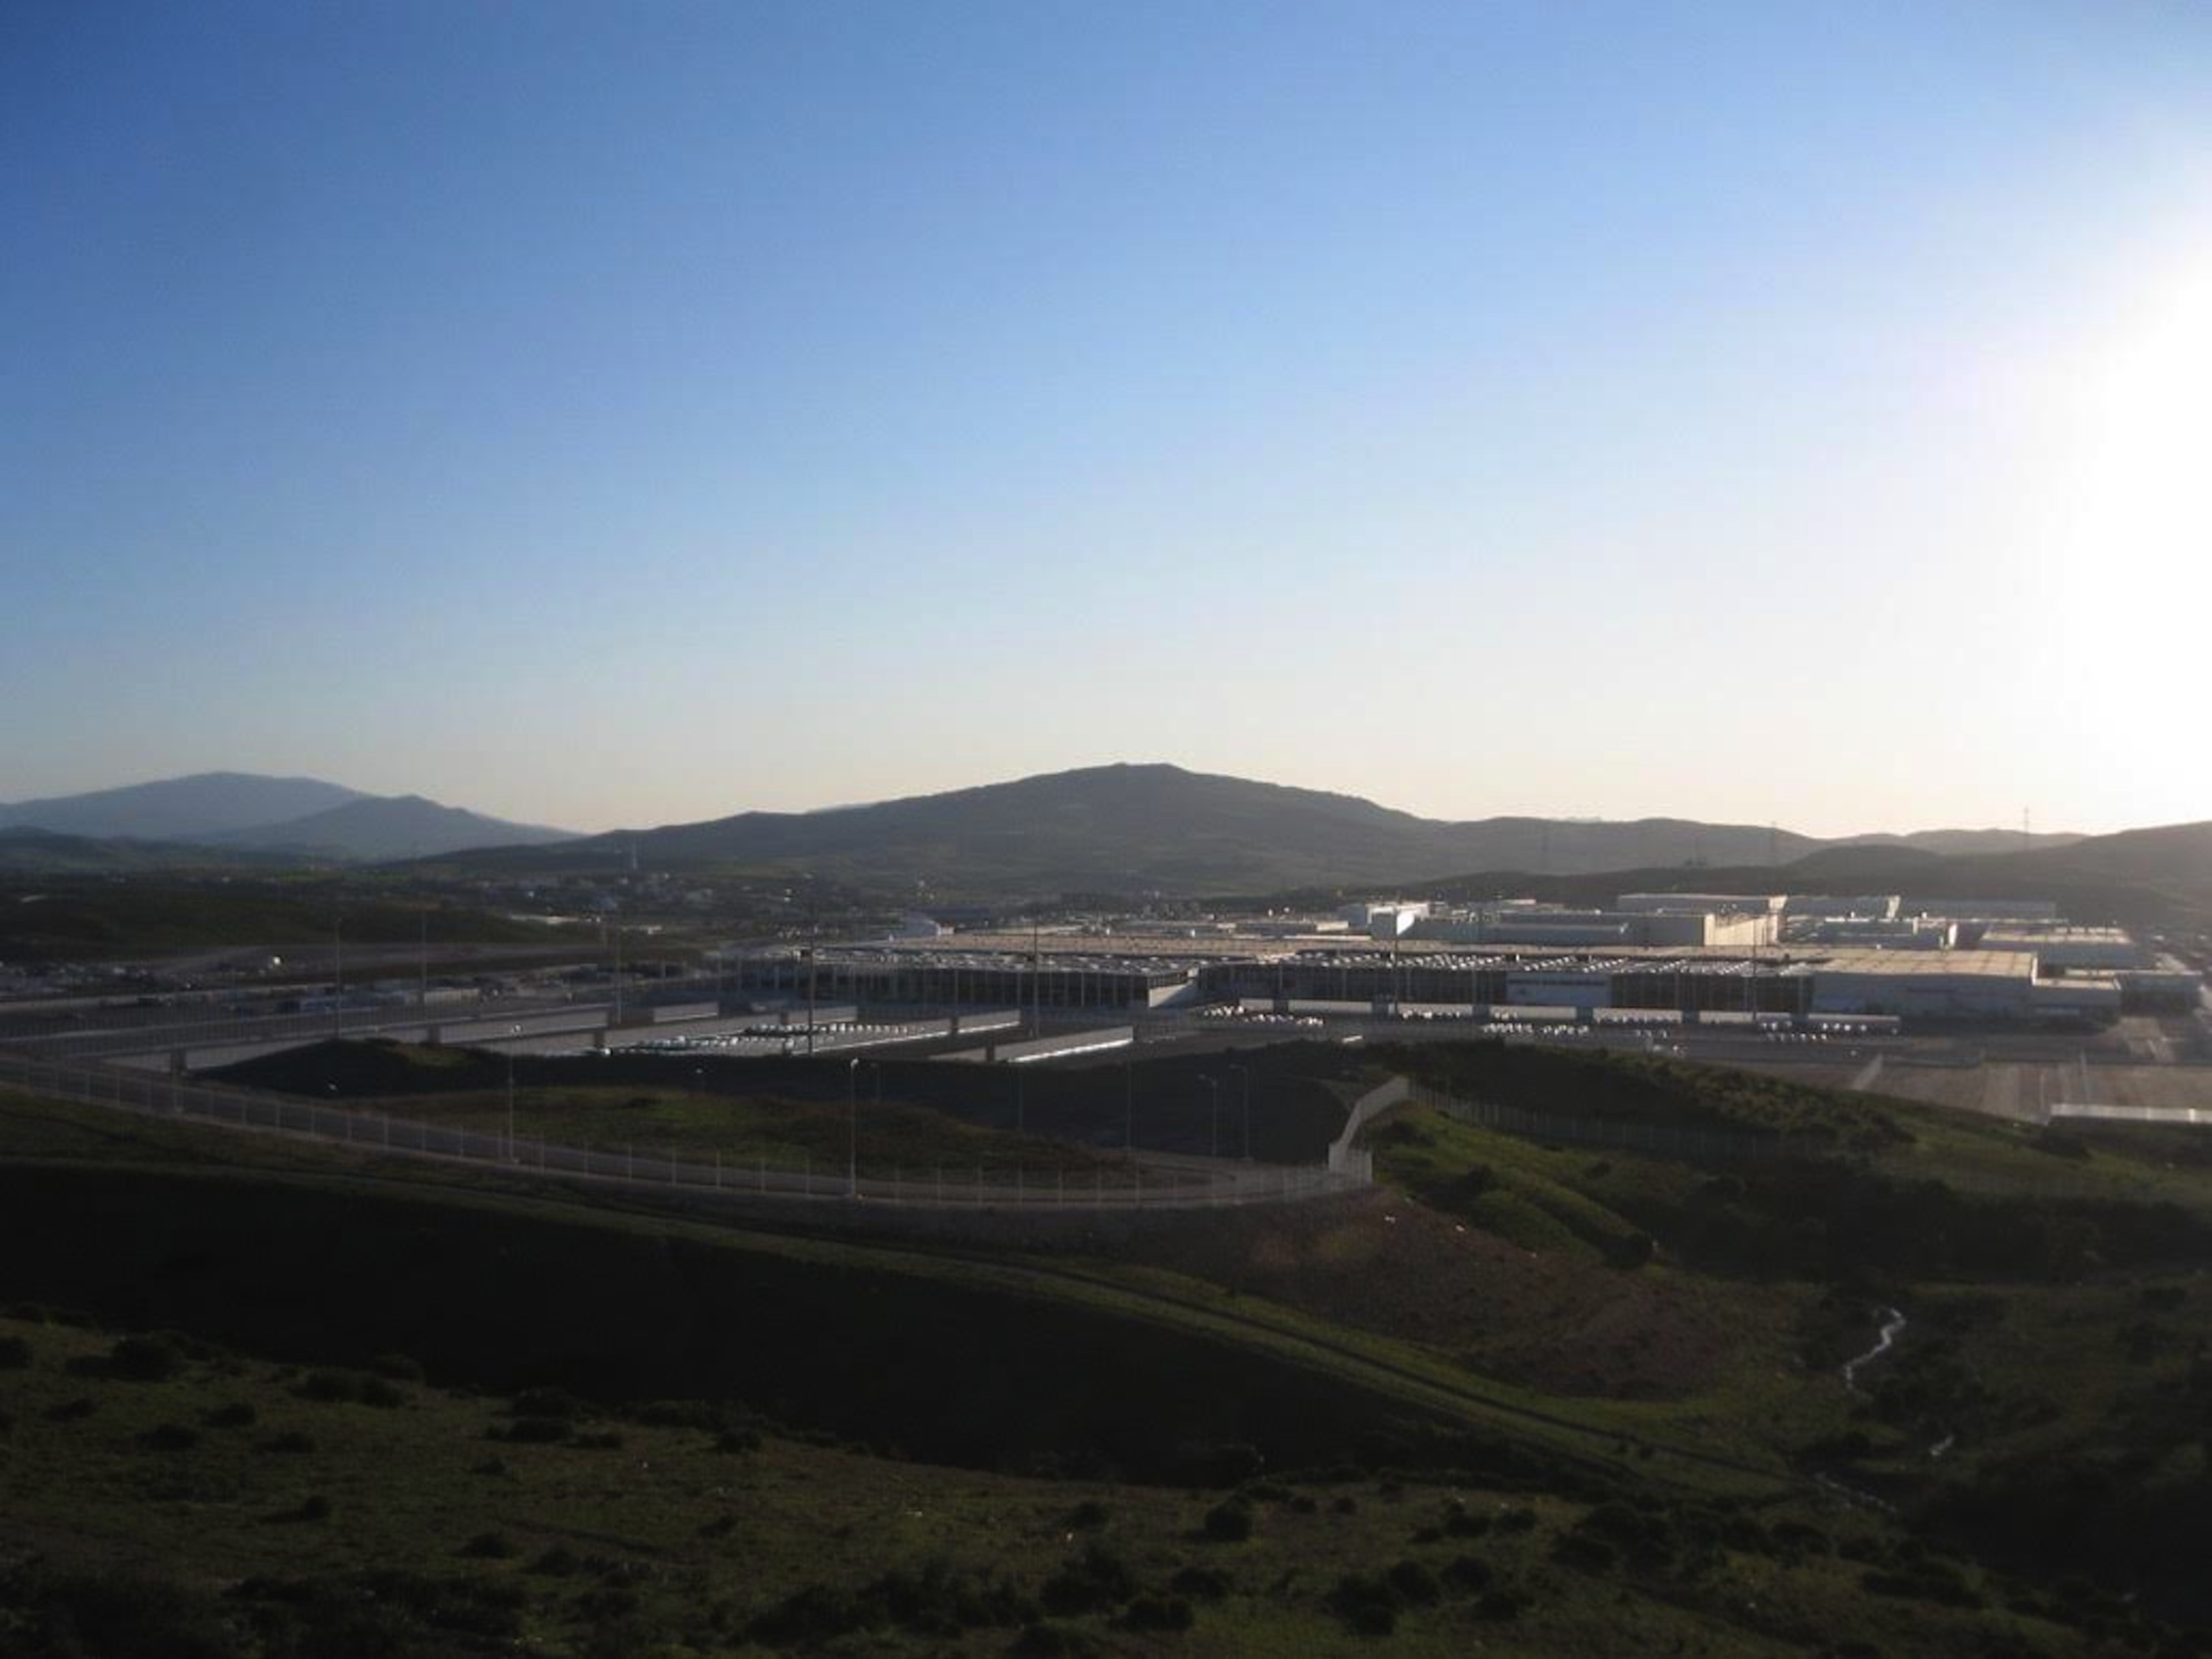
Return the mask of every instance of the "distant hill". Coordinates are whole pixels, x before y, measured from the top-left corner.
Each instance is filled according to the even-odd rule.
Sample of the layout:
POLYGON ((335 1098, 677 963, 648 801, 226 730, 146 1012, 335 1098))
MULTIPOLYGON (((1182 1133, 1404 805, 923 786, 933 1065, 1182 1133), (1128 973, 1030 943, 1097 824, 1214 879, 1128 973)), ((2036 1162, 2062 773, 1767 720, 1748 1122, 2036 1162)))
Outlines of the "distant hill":
POLYGON ((509 822, 410 795, 393 798, 363 797, 292 821, 229 831, 214 839, 224 845, 372 861, 440 855, 485 846, 544 845, 574 838, 567 831, 509 822))
POLYGON ((148 841, 197 841, 249 827, 296 819, 363 798, 362 792, 314 779, 216 771, 73 795, 0 805, 0 826, 27 826, 61 834, 94 837, 130 837, 148 841))
POLYGON ((1518 891, 1577 903, 1600 903, 1619 891, 1891 892, 1910 898, 2049 897, 2073 921, 2151 927, 2212 925, 2212 822, 2063 839, 2063 843, 2010 852, 1947 854, 1899 844, 1832 845, 1779 867, 1759 864, 1701 869, 1651 868, 1548 878, 1523 871, 1485 871, 1432 883, 1437 894, 1463 899, 1518 891))
MULTIPOLYGON (((1563 821, 1521 817, 1460 822, 1425 819, 1356 797, 1194 772, 1163 763, 1084 769, 922 797, 799 813, 749 812, 708 822, 586 837, 549 850, 502 849, 468 856, 473 870, 616 871, 635 857, 641 869, 799 874, 939 898, 1068 892, 1168 896, 1263 892, 1307 887, 1384 888, 1419 884, 1446 870, 1511 869, 1562 877, 1605 871, 1729 867, 1790 861, 1837 844, 1765 827, 1657 818, 1617 822, 1563 821)), ((1997 832, 1932 831, 1938 839, 1997 832)))
POLYGON ((273 860, 244 849, 223 849, 180 843, 70 836, 27 826, 0 827, 0 871, 11 874, 39 876, 118 874, 185 868, 265 868, 273 860))
POLYGON ((1355 797, 1191 772, 1168 765, 1118 765, 1066 772, 918 798, 800 813, 750 812, 710 822, 586 837, 544 854, 502 851, 475 856, 472 866, 612 870, 635 855, 641 867, 812 872, 827 878, 947 895, 1075 890, 1126 893, 1252 890, 1310 883, 1388 884, 1431 871, 1526 855, 1576 870, 1707 856, 1735 858, 1768 846, 1768 829, 1650 820, 1632 823, 1547 824, 1534 818, 1460 824, 1425 819, 1355 797))
POLYGON ((211 862, 202 848, 225 849, 232 860, 250 851, 325 860, 365 861, 436 855, 494 845, 537 845, 567 838, 567 832, 501 820, 415 796, 379 797, 319 780, 210 773, 81 794, 0 805, 0 827, 77 837, 87 844, 69 851, 28 840, 0 847, 0 863, 16 869, 152 868, 211 862), (94 851, 93 842, 137 843, 94 851))
POLYGON ((2074 833, 2037 834, 2025 836, 2020 831, 1998 829, 1979 830, 1939 830, 1894 836, 1871 835, 1848 838, 1848 845, 1876 847, 1894 846, 1946 854, 2007 854, 2034 848, 2054 848, 2075 844, 2087 838, 2074 833))

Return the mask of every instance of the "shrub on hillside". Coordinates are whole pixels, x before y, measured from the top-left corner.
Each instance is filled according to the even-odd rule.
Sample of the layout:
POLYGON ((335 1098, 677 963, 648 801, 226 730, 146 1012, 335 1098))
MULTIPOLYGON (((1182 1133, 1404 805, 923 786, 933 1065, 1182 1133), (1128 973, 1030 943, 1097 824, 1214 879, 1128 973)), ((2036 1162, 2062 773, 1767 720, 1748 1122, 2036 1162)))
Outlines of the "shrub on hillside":
POLYGON ((19 1370, 29 1367, 33 1362, 33 1352, 30 1342, 21 1335, 0 1336, 0 1370, 19 1370))
POLYGON ((1400 1605, 1398 1595, 1383 1578, 1348 1574, 1340 1578, 1328 1600, 1330 1609, 1356 1633, 1371 1636, 1389 1636, 1395 1630, 1400 1605))
POLYGON ((1210 1509, 1204 1518, 1203 1529, 1206 1538, 1220 1542, 1240 1542, 1249 1539, 1253 1530, 1253 1515, 1250 1504, 1234 1498, 1210 1509))
POLYGON ((1425 1565, 1410 1559, 1402 1559, 1393 1565, 1385 1576, 1385 1581, 1401 1601, 1408 1606, 1427 1606, 1434 1604, 1441 1599, 1441 1588, 1436 1577, 1425 1565))
POLYGON ((118 1340, 107 1358, 107 1370, 113 1376, 131 1381, 154 1382, 170 1380, 182 1372, 186 1363, 185 1354, 175 1342, 164 1335, 133 1335, 118 1340))
POLYGON ((1118 1622, 1121 1628, 1139 1632, 1188 1631, 1195 1622, 1194 1612, 1189 1601, 1180 1596, 1144 1594, 1131 1601, 1118 1622))
POLYGON ((705 1431, 721 1427, 726 1412, 721 1405, 700 1400, 661 1400, 643 1401, 629 1408, 626 1414, 634 1421, 649 1426, 687 1428, 705 1431))
POLYGON ((238 1648, 215 1600, 180 1584, 116 1569, 80 1572, 33 1570, 10 1585, 10 1612, 20 1611, 31 1634, 31 1651, 65 1655, 158 1655, 162 1659, 228 1659, 238 1648), (50 1632, 57 1638, 50 1647, 40 1642, 39 1632, 50 1632))
POLYGON ((1472 1512, 1462 1501, 1453 1500, 1447 1507, 1442 1529, 1445 1534, 1455 1537, 1471 1538, 1482 1536, 1491 1529, 1492 1522, 1489 1516, 1472 1512))
POLYGON ((584 1403, 571 1393, 557 1387, 540 1386, 522 1389, 514 1397, 510 1409, 516 1417, 541 1417, 574 1420, 588 1415, 584 1403))
POLYGON ((1236 1486, 1256 1480, 1265 1468, 1266 1457, 1255 1446, 1242 1442, 1195 1443, 1182 1448, 1176 1459, 1186 1479, 1196 1485, 1216 1487, 1236 1486))
POLYGON ((1188 1565, 1177 1571, 1170 1583, 1170 1589, 1176 1595, 1200 1600, 1216 1601, 1224 1599, 1231 1589, 1233 1582, 1229 1573, 1216 1568, 1188 1565))
POLYGON ((1501 1587, 1481 1595, 1474 1607, 1479 1618, 1495 1622, 1505 1622, 1517 1619, 1532 1603, 1531 1598, 1524 1591, 1501 1587))
POLYGON ((1081 1632, 1044 1622, 1033 1622, 1025 1626, 1011 1651, 1016 1659, 1066 1659, 1094 1651, 1095 1644, 1081 1632))
POLYGON ((1135 1572, 1122 1559, 1095 1542, 1088 1545, 1079 1555, 1064 1564, 1042 1587, 1041 1599, 1047 1610, 1060 1616, 1071 1616, 1103 1610, 1125 1602, 1136 1594, 1138 1586, 1135 1572))
POLYGON ((383 1377, 327 1368, 311 1371, 294 1390, 300 1398, 324 1403, 356 1403, 385 1408, 394 1408, 405 1404, 409 1397, 404 1391, 383 1377))
POLYGON ((893 1626, 929 1637, 950 1639, 969 1629, 1031 1625, 1037 1617, 1037 1606, 1008 1582, 982 1583, 936 1562, 917 1573, 893 1572, 855 1590, 822 1585, 808 1586, 754 1618, 744 1632, 750 1640, 775 1646, 815 1648, 852 1632, 893 1626))
POLYGON ((1490 1588, 1495 1576, 1486 1564, 1472 1556, 1462 1554, 1448 1564, 1440 1575, 1441 1583, 1454 1594, 1461 1595, 1478 1595, 1490 1588))
POLYGON ((495 1424, 486 1430, 486 1438, 517 1443, 551 1444, 567 1441, 574 1431, 567 1419, 550 1417, 520 1417, 503 1429, 495 1424))
POLYGON ((529 1594, 521 1584, 477 1571, 437 1578, 409 1571, 392 1569, 362 1574, 356 1582, 364 1595, 404 1611, 408 1616, 434 1629, 477 1638, 479 1645, 514 1644, 522 1634, 522 1615, 529 1594))

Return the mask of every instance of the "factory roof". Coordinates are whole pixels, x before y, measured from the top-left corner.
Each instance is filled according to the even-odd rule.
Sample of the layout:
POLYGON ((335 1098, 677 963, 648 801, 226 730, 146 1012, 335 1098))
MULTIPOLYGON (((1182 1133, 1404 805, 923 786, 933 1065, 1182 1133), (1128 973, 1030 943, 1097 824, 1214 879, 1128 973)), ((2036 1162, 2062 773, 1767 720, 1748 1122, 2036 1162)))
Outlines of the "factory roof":
MULTIPOLYGON (((1046 933, 1036 943, 1047 967, 1065 972, 1184 971, 1224 961, 1351 967, 1397 966, 1407 970, 1595 975, 1638 973, 1732 977, 1752 974, 1841 974, 1921 978, 2030 979, 2037 970, 2034 949, 1875 949, 1848 945, 1789 945, 1750 951, 1743 947, 1636 945, 1605 941, 1587 945, 1493 942, 1455 947, 1410 941, 1396 949, 1360 938, 1265 939, 1217 935, 1188 938, 1152 935, 1046 933)), ((828 941, 810 948, 792 941, 746 953, 754 956, 795 956, 812 947, 822 960, 910 962, 921 966, 1002 969, 1025 967, 1032 945, 1026 931, 956 935, 952 939, 828 941)))
MULTIPOLYGON (((1028 968, 1030 954, 1027 945, 981 950, 945 946, 941 941, 912 940, 826 943, 812 947, 787 943, 744 951, 748 957, 793 959, 809 951, 821 963, 865 963, 995 971, 1022 971, 1028 968)), ((1038 952, 1043 968, 1048 971, 1108 973, 1145 971, 1188 971, 1210 958, 1188 949, 1170 954, 1143 951, 1053 949, 1047 945, 1038 952)))
POLYGON ((1829 952, 1795 965, 1795 971, 1899 977, 1957 977, 2033 979, 2038 961, 2033 951, 1936 950, 1844 950, 1829 952))
POLYGON ((2114 927, 2053 922, 2008 921, 1986 928, 1982 936, 1984 949, 1991 948, 1989 941, 2021 941, 2021 948, 2033 949, 2040 945, 2054 943, 2103 943, 2132 947, 2133 937, 2124 929, 2114 927))

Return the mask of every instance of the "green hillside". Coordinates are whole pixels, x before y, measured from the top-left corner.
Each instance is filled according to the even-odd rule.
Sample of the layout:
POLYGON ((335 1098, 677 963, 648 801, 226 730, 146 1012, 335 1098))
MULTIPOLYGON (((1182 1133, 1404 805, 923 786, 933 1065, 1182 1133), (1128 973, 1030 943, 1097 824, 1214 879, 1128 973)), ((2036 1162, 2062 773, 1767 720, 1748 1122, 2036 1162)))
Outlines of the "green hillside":
POLYGON ((432 945, 456 942, 544 944, 544 931, 471 907, 406 900, 348 889, 340 902, 328 880, 279 876, 191 879, 171 876, 120 881, 79 878, 0 879, 0 960, 75 959, 248 945, 328 945, 337 917, 349 944, 412 945, 427 936, 432 945))
MULTIPOLYGON (((205 1653, 739 1650, 1357 1651, 1387 1626, 1407 1650, 1958 1653, 2177 1646, 2209 1609, 2185 1543, 2209 1524, 2201 1431, 2211 1171, 2187 1141, 2081 1140, 1697 1068, 1441 1043, 1369 1055, 1454 1094, 1824 1144, 1815 1154, 1703 1162, 1543 1144, 1407 1107, 1369 1131, 1384 1182, 1339 1201, 1127 1223, 981 1217, 959 1225, 792 1212, 613 1206, 481 1171, 0 1097, 0 1646, 11 1652, 125 1652, 149 1619, 201 1634, 205 1653), (1845 1383, 1840 1368, 1900 1314, 1895 1346, 1845 1383), (167 1358, 118 1339, 167 1328, 167 1358)), ((801 1091, 778 1107, 784 1129, 841 1111, 801 1091)), ((347 1045, 368 1065, 417 1069, 415 1058, 347 1045)))

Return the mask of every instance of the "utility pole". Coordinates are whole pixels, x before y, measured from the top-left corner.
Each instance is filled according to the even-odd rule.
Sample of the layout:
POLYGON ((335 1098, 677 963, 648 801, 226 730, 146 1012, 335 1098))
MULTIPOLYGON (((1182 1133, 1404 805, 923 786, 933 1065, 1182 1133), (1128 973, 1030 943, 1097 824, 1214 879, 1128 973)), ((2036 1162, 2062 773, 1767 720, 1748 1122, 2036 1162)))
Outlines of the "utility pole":
POLYGON ((343 997, 343 977, 342 914, 334 897, 333 927, 334 973, 332 1000, 333 1040, 342 1038, 343 997))
MULTIPOLYGON (((512 1042, 507 1051, 507 1161, 511 1164, 517 1161, 515 1152, 515 1084, 514 1066, 515 1052, 512 1042)), ((520 1024, 513 1024, 510 1028, 511 1038, 519 1036, 521 1031, 520 1024)))
POLYGON ((860 1060, 857 1056, 848 1060, 848 1197, 853 1199, 858 1199, 857 1177, 857 1072, 860 1060))

